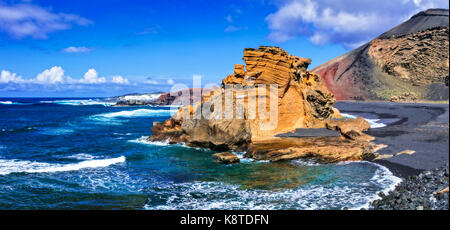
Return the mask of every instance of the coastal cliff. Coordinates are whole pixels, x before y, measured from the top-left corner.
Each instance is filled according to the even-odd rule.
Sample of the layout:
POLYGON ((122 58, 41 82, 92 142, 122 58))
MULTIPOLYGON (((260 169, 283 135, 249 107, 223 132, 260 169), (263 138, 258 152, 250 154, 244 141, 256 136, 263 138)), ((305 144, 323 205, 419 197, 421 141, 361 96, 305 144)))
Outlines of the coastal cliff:
POLYGON ((262 160, 277 161, 308 157, 313 157, 322 162, 330 162, 350 160, 360 160, 374 153, 379 148, 370 142, 373 138, 363 133, 371 127, 363 118, 353 119, 343 119, 338 110, 334 108, 335 100, 319 76, 306 70, 311 60, 290 55, 280 48, 262 46, 257 49, 248 48, 244 50, 244 57, 245 65, 235 65, 234 73, 223 79, 222 86, 212 92, 204 93, 202 99, 193 105, 185 105, 170 119, 161 123, 155 123, 152 129, 153 135, 149 137, 149 141, 163 141, 167 140, 171 143, 183 142, 188 146, 209 148, 219 151, 233 150, 246 152, 246 157, 262 160), (226 105, 230 95, 232 99, 229 106, 226 105), (209 117, 204 117, 205 111, 210 112, 209 117), (271 86, 277 86, 273 92, 271 86), (263 96, 257 94, 263 92, 263 96))

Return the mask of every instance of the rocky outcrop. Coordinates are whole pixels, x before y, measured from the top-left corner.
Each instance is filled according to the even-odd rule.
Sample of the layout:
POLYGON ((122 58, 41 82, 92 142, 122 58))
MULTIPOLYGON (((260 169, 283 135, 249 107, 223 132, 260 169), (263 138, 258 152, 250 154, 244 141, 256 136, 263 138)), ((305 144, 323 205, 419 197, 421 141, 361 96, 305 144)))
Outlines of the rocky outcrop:
POLYGON ((354 50, 317 67, 312 70, 323 78, 329 90, 335 95, 338 100, 389 100, 393 97, 400 97, 405 94, 417 94, 417 99, 438 100, 448 100, 448 87, 445 82, 448 78, 449 64, 449 10, 432 9, 418 13, 407 21, 354 50))
POLYGON ((229 152, 225 152, 221 153, 218 153, 213 155, 212 157, 213 161, 217 162, 218 163, 228 164, 239 163, 240 161, 239 157, 234 154, 233 154, 229 152))
POLYGON ((289 160, 301 158, 311 158, 320 163, 328 163, 344 161, 362 160, 373 156, 373 154, 376 150, 377 146, 367 141, 353 140, 347 139, 343 137, 317 137, 313 138, 272 138, 253 142, 246 154, 245 157, 252 158, 258 160, 267 160, 274 161, 289 160))
POLYGON ((368 135, 363 133, 363 131, 368 131, 370 128, 370 124, 361 117, 359 117, 355 119, 334 119, 326 122, 326 127, 331 130, 336 130, 343 136, 349 139, 354 140, 373 140, 374 138, 368 135))
POLYGON ((311 60, 290 55, 279 47, 262 47, 255 49, 244 49, 244 57, 245 65, 235 65, 234 73, 226 77, 222 83, 222 87, 214 91, 203 94, 202 101, 194 104, 184 106, 170 119, 161 123, 155 123, 152 130, 154 134, 148 139, 152 141, 168 139, 170 143, 183 142, 188 146, 203 147, 221 151, 234 150, 247 152, 246 157, 262 160, 278 161, 312 156, 324 162, 331 162, 347 160, 360 160, 374 151, 375 146, 370 142, 371 138, 363 132, 371 126, 363 119, 342 119, 338 110, 333 107, 335 101, 333 95, 327 89, 319 76, 306 70, 311 60), (339 131, 340 136, 335 136, 298 138, 284 137, 278 135, 288 132, 302 132, 302 130, 313 129, 319 130, 325 128, 339 131), (276 85, 278 90, 270 91, 270 85, 276 85), (266 92, 264 97, 254 92, 266 92), (227 99, 230 94, 232 99, 227 106, 227 99), (205 111, 210 112, 209 117, 204 116, 205 111))

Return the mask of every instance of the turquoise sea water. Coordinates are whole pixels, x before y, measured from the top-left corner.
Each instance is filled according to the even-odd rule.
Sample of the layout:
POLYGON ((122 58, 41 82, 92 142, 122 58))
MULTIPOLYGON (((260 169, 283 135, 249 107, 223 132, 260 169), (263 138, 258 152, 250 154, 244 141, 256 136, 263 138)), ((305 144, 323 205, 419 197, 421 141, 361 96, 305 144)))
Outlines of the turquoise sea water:
POLYGON ((14 99, 0 98, 0 209, 335 209, 364 207, 382 191, 390 190, 400 179, 394 176, 384 167, 369 162, 358 162, 322 165, 300 160, 276 163, 258 162, 243 158, 240 164, 226 165, 213 163, 210 156, 215 152, 204 149, 190 148, 180 144, 172 145, 162 142, 147 142, 145 137, 151 135, 152 122, 166 120, 170 115, 170 107, 113 107, 97 99, 14 99))

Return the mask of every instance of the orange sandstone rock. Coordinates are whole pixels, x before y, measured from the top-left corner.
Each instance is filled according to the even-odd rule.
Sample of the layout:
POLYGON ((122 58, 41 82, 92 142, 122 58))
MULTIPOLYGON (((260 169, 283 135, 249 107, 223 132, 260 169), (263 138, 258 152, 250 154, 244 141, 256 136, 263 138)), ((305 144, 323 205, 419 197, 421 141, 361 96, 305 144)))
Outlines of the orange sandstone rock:
POLYGON ((372 138, 361 132, 371 127, 362 118, 354 120, 347 119, 335 120, 342 118, 338 110, 334 108, 335 100, 332 95, 327 89, 319 76, 306 70, 311 60, 290 55, 280 48, 262 46, 257 49, 245 49, 243 58, 246 65, 235 65, 234 73, 223 79, 222 87, 207 95, 203 95, 202 103, 182 107, 179 112, 166 122, 154 124, 153 135, 149 140, 163 140, 167 139, 171 142, 184 142, 189 146, 204 147, 216 150, 232 150, 247 151, 247 157, 258 159, 268 159, 272 161, 283 160, 313 156, 318 159, 329 162, 362 159, 374 146, 368 141, 372 138), (326 128, 338 130, 342 137, 316 138, 275 138, 277 134, 294 131, 298 128, 326 128), (210 112, 211 119, 201 116, 205 110, 210 112), (230 94, 232 99, 231 106, 227 106, 227 99, 230 94), (270 85, 276 86, 278 90, 274 93, 270 89, 270 85), (266 92, 265 96, 260 96, 254 92, 266 92))

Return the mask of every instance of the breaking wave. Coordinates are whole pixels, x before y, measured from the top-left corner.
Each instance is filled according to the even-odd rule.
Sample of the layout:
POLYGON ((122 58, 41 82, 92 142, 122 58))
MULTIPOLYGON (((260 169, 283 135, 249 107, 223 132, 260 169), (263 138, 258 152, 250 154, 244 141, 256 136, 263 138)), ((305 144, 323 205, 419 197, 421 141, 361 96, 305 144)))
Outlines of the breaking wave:
POLYGON ((18 102, 6 101, 0 101, 0 104, 7 105, 29 105, 32 103, 22 103, 18 102))
MULTIPOLYGON (((130 140, 127 142, 142 144, 146 145, 159 146, 170 146, 181 147, 198 150, 199 151, 212 151, 206 148, 196 147, 189 146, 184 143, 179 143, 171 144, 170 145, 169 140, 159 141, 149 141, 148 138, 150 136, 143 136, 139 138, 134 140, 130 140)), ((238 154, 238 157, 243 158, 243 157, 243 153, 239 156, 238 154)), ((244 158, 245 159, 247 160, 249 158, 244 158)), ((250 161, 252 161, 251 158, 250 161)))
MULTIPOLYGON (((381 119, 373 119, 363 118, 370 124, 371 128, 379 128, 384 127, 387 125, 385 124, 381 122, 380 123, 381 119)), ((342 116, 346 118, 353 119, 357 118, 356 117, 356 116, 350 114, 342 113, 341 114, 342 116)))
POLYGON ((5 175, 13 173, 48 173, 70 171, 75 171, 87 168, 91 168, 106 167, 114 164, 121 163, 125 162, 126 158, 123 156, 119 156, 121 157, 106 159, 101 159, 87 160, 76 163, 68 164, 57 164, 41 162, 35 162, 23 160, 11 159, 0 159, 0 175, 5 175))
POLYGON ((135 110, 128 110, 117 112, 107 113, 95 115, 95 117, 113 118, 120 117, 130 118, 133 117, 147 117, 166 116, 171 116, 171 110, 160 110, 142 109, 139 109, 135 110))
POLYGON ((129 140, 129 142, 134 143, 144 144, 148 145, 163 146, 168 146, 170 145, 168 140, 164 141, 148 141, 148 136, 143 136, 135 140, 129 140))
POLYGON ((111 106, 117 104, 114 102, 107 102, 99 100, 87 99, 85 100, 63 100, 45 101, 40 101, 40 103, 50 103, 64 105, 78 106, 89 105, 96 105, 111 106))

